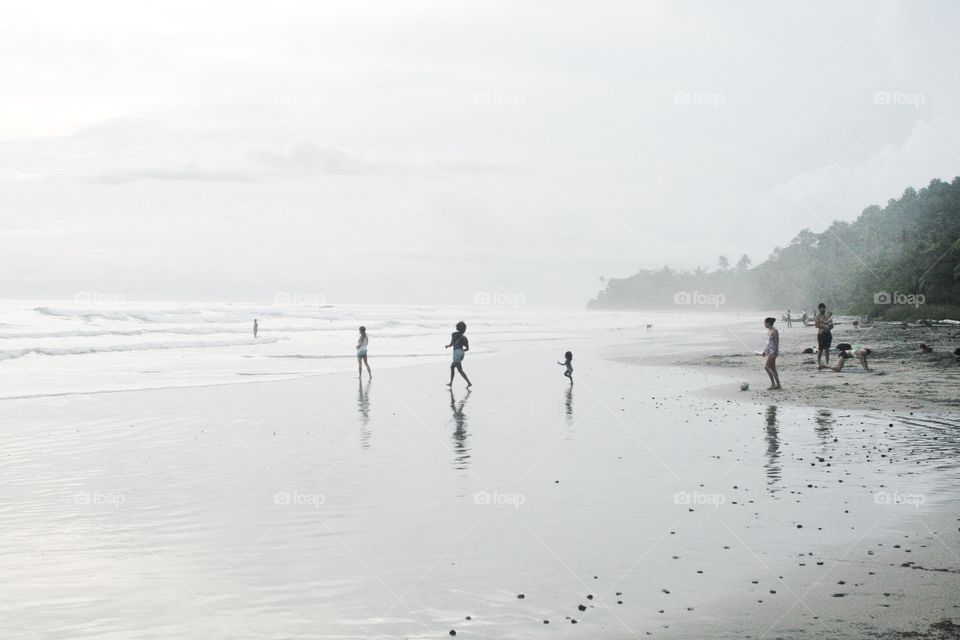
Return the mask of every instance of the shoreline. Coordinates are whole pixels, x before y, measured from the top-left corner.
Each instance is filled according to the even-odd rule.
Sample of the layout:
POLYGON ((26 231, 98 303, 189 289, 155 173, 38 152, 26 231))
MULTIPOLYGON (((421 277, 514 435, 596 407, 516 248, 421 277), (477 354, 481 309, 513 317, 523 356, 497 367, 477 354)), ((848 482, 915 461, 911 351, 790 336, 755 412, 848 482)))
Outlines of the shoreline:
MULTIPOLYGON (((780 332, 780 355, 777 360, 783 391, 766 390, 769 381, 763 369, 763 359, 754 353, 766 337, 759 321, 756 329, 739 327, 724 329, 719 341, 700 343, 702 353, 693 358, 688 354, 679 354, 669 363, 686 368, 695 368, 727 376, 729 383, 696 390, 701 396, 718 400, 844 409, 938 412, 954 415, 960 412, 960 358, 953 355, 953 350, 960 347, 960 327, 914 325, 905 327, 900 323, 878 323, 856 331, 847 318, 834 332, 834 346, 842 342, 862 343, 873 351, 869 358, 870 372, 863 371, 855 359, 848 361, 842 371, 816 370, 816 354, 803 354, 804 348, 816 348, 816 329, 795 323, 792 328, 778 320, 776 325, 780 332), (935 352, 927 355, 919 350, 919 343, 927 343, 935 352), (750 386, 746 392, 739 389, 744 381, 750 386)), ((663 366, 663 359, 648 362, 638 357, 617 357, 616 361, 643 366, 663 366)), ((833 347, 829 364, 836 364, 837 350, 833 347)))
MULTIPOLYGON (((931 530, 955 547, 957 485, 954 470, 914 474, 934 467, 948 443, 927 437, 927 426, 884 428, 885 419, 866 413, 826 418, 802 407, 710 400, 699 395, 700 385, 717 386, 725 373, 715 368, 670 367, 667 371, 608 362, 606 340, 572 341, 576 384, 565 383, 553 347, 469 358, 465 368, 476 386, 467 393, 459 377, 448 391, 446 362, 375 371, 372 383, 348 373, 234 384, 12 401, 2 441, 9 498, 6 509, 18 524, 0 535, 0 568, 23 586, 0 609, 17 613, 25 624, 0 621, 0 630, 17 639, 29 625, 43 631, 48 620, 80 637, 99 638, 162 625, 181 637, 225 638, 219 617, 248 634, 445 637, 451 629, 468 638, 547 638, 574 628, 573 637, 742 637, 775 628, 771 637, 811 637, 828 628, 861 638, 869 621, 884 633, 923 629, 957 613, 948 600, 959 575, 931 530), (884 490, 931 496, 923 508, 875 502, 884 490), (50 619, 48 607, 69 596, 78 603, 50 619), (715 498, 716 506, 697 503, 699 494, 715 498), (816 621, 805 607, 824 612, 816 621)), ((612 340, 618 349, 634 338, 668 359, 688 339, 684 331, 662 338, 637 331, 612 340)))

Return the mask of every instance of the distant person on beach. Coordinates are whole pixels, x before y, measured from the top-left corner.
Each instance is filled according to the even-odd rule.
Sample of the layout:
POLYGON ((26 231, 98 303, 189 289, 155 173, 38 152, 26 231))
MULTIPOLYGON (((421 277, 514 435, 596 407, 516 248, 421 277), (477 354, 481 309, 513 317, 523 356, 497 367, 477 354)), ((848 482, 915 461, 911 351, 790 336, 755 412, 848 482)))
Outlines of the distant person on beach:
POLYGON ((791 312, 789 308, 786 313, 786 317, 787 327, 792 327, 792 321, 791 312))
POLYGON ((815 318, 814 323, 818 333, 817 339, 818 343, 818 350, 817 359, 818 369, 821 365, 821 358, 825 356, 825 364, 829 366, 829 353, 832 342, 832 331, 834 324, 832 314, 827 312, 825 303, 820 302, 818 306, 818 312, 815 318))
POLYGON ((774 328, 775 318, 768 317, 763 321, 768 333, 768 339, 765 347, 761 355, 766 356, 765 370, 770 378, 771 385, 767 390, 778 390, 782 389, 776 367, 776 359, 779 353, 779 334, 778 330, 774 328))
POLYGON ((254 319, 253 326, 253 334, 255 339, 257 338, 258 330, 259 326, 258 319, 254 319))
POLYGON ((463 321, 459 321, 456 326, 457 331, 452 334, 450 342, 445 348, 453 347, 453 359, 450 368, 450 380, 446 385, 452 387, 455 371, 458 371, 463 378, 467 383, 467 387, 470 388, 472 384, 467 376, 463 371, 462 364, 465 354, 469 349, 469 341, 465 335, 466 325, 463 321))
POLYGON ((868 364, 867 358, 873 351, 858 344, 854 344, 851 350, 843 350, 838 355, 838 363, 833 367, 819 367, 822 368, 828 368, 833 371, 837 372, 841 372, 847 359, 856 357, 864 371, 870 371, 868 364))
POLYGON ((803 310, 802 317, 802 322, 803 326, 807 326, 808 324, 808 320, 809 316, 807 311, 805 307, 803 310))
POLYGON ((572 351, 566 351, 564 355, 564 361, 562 362, 558 361, 558 365, 565 366, 566 369, 563 375, 570 379, 570 384, 573 384, 573 380, 572 375, 573 371, 572 362, 572 351))
POLYGON ((356 349, 358 364, 358 378, 362 378, 363 365, 367 367, 368 377, 372 379, 372 373, 371 373, 367 358, 367 350, 369 339, 364 326, 359 326, 359 337, 356 349))

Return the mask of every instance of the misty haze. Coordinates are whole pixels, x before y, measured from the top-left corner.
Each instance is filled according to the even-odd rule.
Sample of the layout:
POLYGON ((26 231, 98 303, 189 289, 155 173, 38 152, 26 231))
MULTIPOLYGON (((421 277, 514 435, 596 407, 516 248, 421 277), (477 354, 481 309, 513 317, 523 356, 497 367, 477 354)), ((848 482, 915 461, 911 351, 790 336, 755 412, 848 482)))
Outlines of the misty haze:
POLYGON ((0 529, 0 637, 13 639, 266 638, 960 638, 960 392, 960 5, 946 0, 738 2, 162 2, 0 3, 0 289, 0 500, 5 526, 0 529))

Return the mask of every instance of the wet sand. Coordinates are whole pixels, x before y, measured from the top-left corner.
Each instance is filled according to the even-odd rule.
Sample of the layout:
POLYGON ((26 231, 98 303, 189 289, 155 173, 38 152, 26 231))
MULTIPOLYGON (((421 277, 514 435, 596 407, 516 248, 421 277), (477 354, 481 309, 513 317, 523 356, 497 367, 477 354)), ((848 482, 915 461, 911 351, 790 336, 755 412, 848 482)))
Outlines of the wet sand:
MULTIPOLYGON (((710 397, 742 401, 786 403, 835 408, 886 409, 894 411, 960 411, 960 359, 952 354, 960 345, 960 327, 891 323, 877 323, 859 330, 853 328, 847 317, 834 331, 834 346, 842 342, 853 344, 860 342, 873 351, 868 363, 872 371, 864 371, 854 359, 848 360, 841 372, 817 369, 816 353, 803 354, 805 348, 816 348, 816 328, 794 323, 792 328, 778 321, 781 343, 778 365, 783 391, 768 392, 769 380, 763 369, 763 358, 752 352, 760 350, 766 338, 761 322, 752 327, 747 324, 724 328, 721 341, 710 345, 695 357, 681 356, 681 365, 723 368, 735 384, 725 383, 708 390, 710 397), (933 353, 922 353, 918 347, 922 342, 933 348, 933 353), (740 393, 739 382, 749 382, 749 391, 740 393)), ((831 351, 830 365, 836 365, 836 349, 831 351)))
MULTIPOLYGON (((314 638, 375 637, 572 638, 701 637, 738 638, 861 637, 888 634, 941 632, 930 625, 958 617, 960 525, 958 521, 960 420, 955 414, 849 410, 727 401, 690 392, 730 383, 725 369, 640 367, 617 363, 583 345, 574 348, 575 386, 570 389, 552 352, 470 358, 465 365, 476 385, 468 395, 458 380, 451 395, 443 363, 377 372, 371 384, 343 375, 229 386, 11 400, 2 402, 0 570, 7 584, 0 606, 0 634, 5 638, 314 638)), ((629 337, 639 344, 656 339, 640 334, 629 337)))

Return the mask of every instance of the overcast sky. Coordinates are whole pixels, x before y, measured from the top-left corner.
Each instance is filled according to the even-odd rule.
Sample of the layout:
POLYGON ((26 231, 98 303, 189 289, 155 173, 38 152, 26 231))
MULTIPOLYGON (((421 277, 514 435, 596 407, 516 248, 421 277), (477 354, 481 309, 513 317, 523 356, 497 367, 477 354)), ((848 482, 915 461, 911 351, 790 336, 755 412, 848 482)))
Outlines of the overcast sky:
POLYGON ((936 2, 472 2, 31 2, 0 4, 0 286, 5 297, 70 297, 79 291, 140 297, 270 300, 280 291, 322 297, 328 302, 469 303, 478 290, 523 295, 528 303, 583 305, 600 287, 599 277, 625 277, 640 268, 714 266, 720 253, 760 261, 804 227, 820 232, 834 219, 852 220, 868 205, 960 173, 960 2, 936 2))

